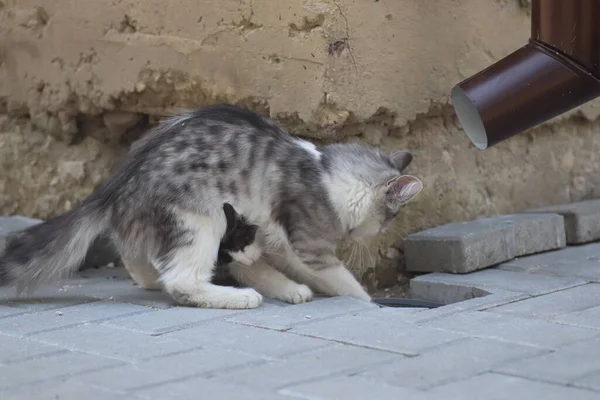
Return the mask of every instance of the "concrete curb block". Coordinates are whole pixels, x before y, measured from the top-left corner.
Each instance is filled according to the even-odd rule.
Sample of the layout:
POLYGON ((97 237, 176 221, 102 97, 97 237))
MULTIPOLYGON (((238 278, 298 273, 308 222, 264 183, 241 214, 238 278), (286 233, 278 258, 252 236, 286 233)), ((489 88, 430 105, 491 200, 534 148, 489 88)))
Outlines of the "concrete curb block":
POLYGON ((510 260, 516 257, 560 248, 566 245, 563 217, 557 214, 547 213, 541 214, 516 214, 448 224, 410 235, 405 242, 406 267, 408 271, 423 272, 437 272, 468 273, 510 260))
POLYGON ((563 216, 566 235, 566 240, 568 244, 581 244, 591 242, 600 239, 600 199, 596 200, 591 200, 568 204, 551 206, 526 211, 527 214, 550 213, 555 213, 563 216))

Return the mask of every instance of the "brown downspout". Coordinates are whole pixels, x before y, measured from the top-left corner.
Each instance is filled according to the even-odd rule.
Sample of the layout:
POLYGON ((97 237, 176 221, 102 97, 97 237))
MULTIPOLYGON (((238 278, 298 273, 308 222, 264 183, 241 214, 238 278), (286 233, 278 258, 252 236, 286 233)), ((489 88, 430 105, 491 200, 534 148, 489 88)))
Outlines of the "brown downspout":
POLYGON ((531 37, 528 44, 484 70, 460 83, 451 92, 452 101, 459 120, 469 139, 480 149, 485 149, 600 96, 600 0, 532 0, 531 37))

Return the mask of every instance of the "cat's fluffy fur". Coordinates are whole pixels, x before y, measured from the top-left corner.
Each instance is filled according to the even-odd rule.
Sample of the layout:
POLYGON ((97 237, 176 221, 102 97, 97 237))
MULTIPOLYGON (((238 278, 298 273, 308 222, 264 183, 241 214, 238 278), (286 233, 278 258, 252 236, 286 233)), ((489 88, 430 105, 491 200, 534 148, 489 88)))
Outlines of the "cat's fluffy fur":
POLYGON ((0 260, 0 278, 17 283, 19 288, 30 288, 47 279, 76 269, 94 238, 106 231, 110 231, 124 261, 130 270, 152 271, 167 292, 182 304, 203 307, 226 308, 255 308, 263 301, 261 294, 294 303, 311 300, 313 289, 329 295, 349 295, 368 300, 368 295, 334 253, 341 235, 372 236, 382 231, 402 206, 421 190, 423 184, 416 178, 401 173, 412 160, 410 153, 398 152, 388 156, 381 151, 356 144, 336 144, 319 147, 288 134, 269 119, 244 109, 226 105, 216 105, 167 119, 133 146, 113 175, 97 192, 65 214, 29 229, 12 242, 0 260), (221 208, 224 202, 230 203, 251 223, 259 226, 257 241, 265 254, 250 267, 234 261, 230 266, 231 273, 238 281, 251 287, 245 289, 217 286, 210 283, 220 242, 226 230, 226 220, 221 208))
MULTIPOLYGON (((232 205, 228 203, 223 203, 223 210, 226 220, 226 230, 221 240, 219 247, 216 265, 217 269, 217 278, 227 277, 225 269, 230 263, 235 261, 243 265, 250 266, 259 259, 262 253, 260 247, 256 241, 257 225, 250 224, 244 216, 237 213, 232 205)), ((162 287, 158 273, 155 268, 141 268, 136 264, 129 265, 125 263, 124 265, 132 277, 138 284, 141 287, 148 290, 160 290, 162 287)))

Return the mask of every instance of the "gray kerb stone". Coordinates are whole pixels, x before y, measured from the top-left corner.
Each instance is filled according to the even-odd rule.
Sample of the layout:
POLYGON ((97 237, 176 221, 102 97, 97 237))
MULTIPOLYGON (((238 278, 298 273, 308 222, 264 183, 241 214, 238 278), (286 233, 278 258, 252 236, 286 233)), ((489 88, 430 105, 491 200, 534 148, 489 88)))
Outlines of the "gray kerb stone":
MULTIPOLYGON (((87 268, 103 266, 112 263, 116 263, 119 259, 118 253, 109 238, 105 236, 101 236, 93 243, 88 252, 84 261, 80 267, 82 270, 87 268)), ((8 242, 20 232, 32 226, 42 223, 42 220, 21 216, 6 216, 0 218, 0 255, 4 250, 8 242)))
POLYGON ((525 211, 528 213, 555 213, 563 215, 566 234, 567 244, 578 244, 590 242, 600 239, 600 199, 597 199, 568 204, 550 206, 532 210, 525 211))
POLYGON ((424 272, 438 272, 467 273, 513 259, 517 256, 541 252, 566 246, 563 218, 557 214, 516 214, 497 217, 480 219, 474 221, 453 223, 426 230, 409 236, 405 242, 406 268, 411 271, 424 272))

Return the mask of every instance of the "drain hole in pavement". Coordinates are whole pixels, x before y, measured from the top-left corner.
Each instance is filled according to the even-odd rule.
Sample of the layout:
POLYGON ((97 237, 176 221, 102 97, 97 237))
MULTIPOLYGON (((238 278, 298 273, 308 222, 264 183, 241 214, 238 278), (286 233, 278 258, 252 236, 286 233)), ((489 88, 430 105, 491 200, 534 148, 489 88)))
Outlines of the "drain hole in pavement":
POLYGON ((372 301, 380 306, 386 307, 401 308, 427 308, 431 309, 443 306, 443 304, 435 302, 403 298, 381 298, 377 299, 373 299, 372 301))

